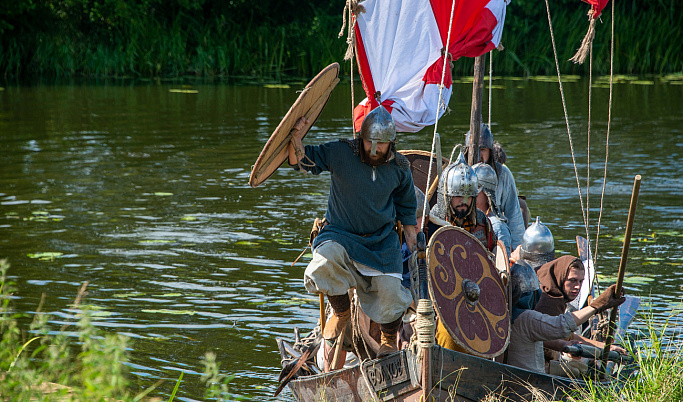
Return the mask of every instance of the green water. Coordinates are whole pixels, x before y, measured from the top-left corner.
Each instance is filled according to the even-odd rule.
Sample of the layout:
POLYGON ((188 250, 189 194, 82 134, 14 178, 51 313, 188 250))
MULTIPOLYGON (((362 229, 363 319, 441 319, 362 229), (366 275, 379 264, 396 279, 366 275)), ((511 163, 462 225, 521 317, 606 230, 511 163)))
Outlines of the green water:
MULTIPOLYGON (((7 86, 0 94, 0 256, 10 259, 12 278, 20 285, 15 304, 22 311, 33 313, 45 293, 44 311, 52 313, 51 325, 56 329, 76 319, 70 306, 82 282, 89 281, 87 302, 101 309, 95 325, 132 337, 132 377, 137 391, 164 379, 159 395, 169 397, 181 370, 185 373, 178 395, 180 400, 202 400, 201 357, 208 351, 216 352, 223 373, 237 375, 231 391, 259 400, 269 399, 276 387, 280 364, 274 337, 291 337, 295 325, 305 331, 313 327, 318 315, 317 297, 304 292, 302 277, 307 258, 290 265, 305 246, 313 219, 324 214, 329 182, 328 176, 304 176, 282 167, 262 186, 254 190, 247 184, 250 169, 266 141, 305 83, 279 88, 192 84, 197 93, 169 93, 180 85, 112 82, 98 85, 7 86)), ((654 80, 654 86, 623 82, 615 85, 606 188, 598 248, 599 274, 616 275, 634 175, 643 176, 625 289, 648 300, 658 323, 670 317, 679 331, 682 327, 680 305, 683 282, 683 178, 679 164, 683 151, 683 86, 654 80)), ((574 238, 585 233, 570 147, 557 84, 540 80, 500 80, 493 91, 492 132, 505 148, 520 193, 526 196, 533 216, 539 215, 553 232, 559 253, 576 253, 574 238)), ((596 234, 604 169, 608 90, 594 87, 590 157, 590 187, 586 191, 588 80, 573 80, 564 85, 574 150, 585 205, 588 197, 590 237, 596 234)), ((349 82, 341 82, 305 143, 309 144, 351 137, 349 82)), ((471 84, 455 83, 450 113, 438 123, 445 156, 469 127, 471 84)), ((430 149, 433 127, 420 133, 399 135, 399 149, 430 149)), ((356 100, 361 98, 361 86, 356 84, 356 100)))

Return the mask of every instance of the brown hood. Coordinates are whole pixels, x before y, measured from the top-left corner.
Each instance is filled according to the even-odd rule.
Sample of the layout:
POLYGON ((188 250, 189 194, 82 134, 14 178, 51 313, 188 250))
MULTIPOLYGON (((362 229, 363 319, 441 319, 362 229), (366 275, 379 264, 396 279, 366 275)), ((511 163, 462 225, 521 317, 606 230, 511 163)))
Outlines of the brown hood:
POLYGON ((571 265, 576 261, 581 262, 581 260, 571 255, 566 255, 547 263, 543 265, 537 270, 537 274, 543 293, 535 308, 536 311, 553 316, 563 314, 566 308, 566 303, 571 302, 567 298, 563 291, 563 286, 569 272, 571 265))

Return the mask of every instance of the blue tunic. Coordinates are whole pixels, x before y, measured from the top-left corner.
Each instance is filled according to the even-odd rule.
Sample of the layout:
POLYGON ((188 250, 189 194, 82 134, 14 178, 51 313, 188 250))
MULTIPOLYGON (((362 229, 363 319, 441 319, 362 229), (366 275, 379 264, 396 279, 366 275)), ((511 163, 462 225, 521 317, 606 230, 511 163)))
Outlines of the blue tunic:
POLYGON ((305 146, 305 154, 316 166, 303 168, 314 174, 319 174, 324 171, 332 173, 326 218, 329 224, 323 228, 313 242, 313 249, 325 241, 332 240, 341 244, 353 260, 385 273, 402 273, 402 261, 401 246, 397 233, 393 230, 396 220, 400 220, 404 225, 416 225, 416 201, 411 171, 406 160, 399 153, 391 162, 375 167, 375 181, 372 180, 373 167, 363 163, 348 141, 335 141, 316 146, 305 146), (396 163, 400 157, 403 163, 396 163))

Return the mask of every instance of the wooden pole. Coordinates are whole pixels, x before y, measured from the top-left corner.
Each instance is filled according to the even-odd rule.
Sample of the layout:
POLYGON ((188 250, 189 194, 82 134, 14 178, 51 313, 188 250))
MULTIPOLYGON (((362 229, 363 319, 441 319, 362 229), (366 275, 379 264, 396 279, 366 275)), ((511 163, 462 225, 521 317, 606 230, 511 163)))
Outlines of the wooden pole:
POLYGON ((326 322, 325 303, 324 295, 323 293, 319 293, 320 316, 320 320, 321 324, 320 323, 321 331, 321 335, 324 330, 326 322))
POLYGON ((470 124, 470 143, 466 144, 468 151, 468 164, 473 165, 479 162, 480 158, 479 147, 479 141, 482 119, 482 103, 483 93, 484 75, 486 54, 475 57, 474 68, 472 102, 470 124))
MULTIPOLYGON (((634 184, 632 194, 627 221, 627 224, 617 280, 615 288, 615 296, 621 295, 622 290, 626 264, 629 250, 634 218, 635 215, 641 180, 641 175, 635 175, 634 184)), ((611 311, 608 328, 607 336, 605 340, 605 344, 602 355, 602 368, 606 369, 607 358, 614 339, 614 333, 615 323, 618 313, 618 308, 614 307, 611 311)), ((607 374, 605 370, 603 374, 607 374)))
MULTIPOLYGON (((426 253, 427 243, 424 231, 417 233, 417 248, 418 280, 419 284, 418 289, 419 294, 418 298, 430 300, 428 283, 427 262, 427 257, 426 253)), ((423 347, 422 352, 421 375, 422 401, 430 401, 430 398, 432 386, 431 347, 423 347)), ((419 307, 418 312, 420 311, 419 307)))

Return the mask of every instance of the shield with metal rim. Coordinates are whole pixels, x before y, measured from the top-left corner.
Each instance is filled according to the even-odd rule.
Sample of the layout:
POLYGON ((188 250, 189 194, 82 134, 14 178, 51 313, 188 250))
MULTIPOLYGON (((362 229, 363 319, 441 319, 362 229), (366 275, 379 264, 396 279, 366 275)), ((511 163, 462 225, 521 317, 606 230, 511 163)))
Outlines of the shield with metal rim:
POLYGON ((486 358, 492 358, 502 353, 509 343, 510 318, 507 306, 507 291, 492 260, 480 242, 468 232, 458 227, 447 226, 439 229, 430 238, 428 252, 429 279, 430 293, 440 319, 454 341, 469 353, 486 358))
POLYGON ((315 122, 328 100, 332 91, 339 81, 338 75, 339 71, 339 63, 333 63, 324 69, 308 83, 273 133, 264 147, 252 169, 249 179, 250 187, 257 187, 270 177, 282 164, 289 156, 288 146, 292 137, 292 130, 296 122, 303 117, 309 121, 302 129, 305 136, 315 122))

